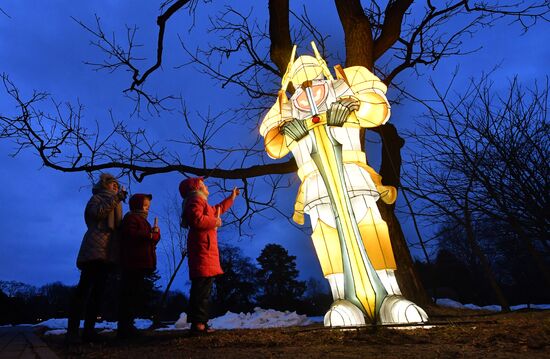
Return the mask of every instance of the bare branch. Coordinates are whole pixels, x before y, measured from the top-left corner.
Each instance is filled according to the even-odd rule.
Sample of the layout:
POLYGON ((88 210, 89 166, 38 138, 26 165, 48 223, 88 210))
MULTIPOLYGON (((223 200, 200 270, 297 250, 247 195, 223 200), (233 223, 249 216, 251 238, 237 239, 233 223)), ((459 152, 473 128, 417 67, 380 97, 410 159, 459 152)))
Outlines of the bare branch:
POLYGON ((550 130, 546 118, 548 107, 548 80, 542 90, 537 87, 530 91, 523 90, 515 78, 511 83, 508 93, 501 96, 493 93, 491 83, 486 76, 478 81, 473 81, 455 101, 448 98, 451 86, 444 91, 436 89, 437 103, 424 103, 428 111, 424 121, 418 125, 418 130, 410 134, 410 140, 415 142, 419 149, 410 157, 407 173, 403 180, 405 188, 414 195, 416 202, 415 207, 433 223, 445 224, 450 219, 470 231, 472 224, 490 220, 515 234, 524 244, 546 280, 550 280, 548 270, 539 253, 541 248, 548 248, 548 234, 550 222, 545 214, 549 206, 550 150, 550 130))
POLYGON ((478 50, 475 46, 468 48, 464 39, 473 36, 476 31, 482 28, 493 26, 503 19, 511 19, 513 23, 520 23, 524 32, 539 20, 547 22, 547 16, 550 10, 550 5, 546 2, 536 2, 530 5, 525 5, 520 1, 504 4, 500 2, 486 3, 477 3, 473 6, 467 1, 461 0, 435 4, 428 1, 425 6, 417 5, 409 7, 410 14, 405 13, 407 1, 399 1, 391 3, 386 9, 383 24, 380 16, 376 17, 376 8, 369 9, 367 13, 371 15, 374 29, 382 29, 380 36, 375 41, 375 59, 381 59, 383 54, 386 62, 377 66, 384 73, 383 80, 386 84, 392 83, 397 75, 407 69, 412 68, 418 71, 421 65, 434 67, 445 57, 460 55, 465 55, 478 50), (397 39, 394 37, 400 25, 400 33, 397 39), (385 25, 393 31, 384 32, 385 25), (397 24, 397 19, 401 19, 401 23, 397 24))
MULTIPOLYGON (((193 175, 229 179, 241 179, 273 174, 286 174, 296 171, 296 165, 293 159, 285 162, 256 165, 231 169, 224 169, 217 166, 210 168, 205 166, 197 167, 181 163, 177 156, 169 152, 167 148, 158 146, 158 143, 151 143, 147 137, 144 129, 131 130, 122 122, 111 118, 112 128, 106 132, 96 122, 96 130, 92 132, 81 125, 81 105, 76 108, 69 104, 63 106, 53 101, 56 115, 47 114, 36 109, 45 101, 51 98, 48 94, 35 92, 28 100, 23 100, 18 90, 5 74, 1 77, 6 91, 16 103, 21 114, 14 116, 0 115, 0 138, 13 139, 18 146, 14 155, 24 149, 31 148, 40 156, 44 166, 64 172, 91 172, 109 169, 119 169, 124 174, 131 174, 136 181, 141 181, 146 177, 154 174, 174 172, 193 175)), ((215 128, 211 118, 199 138, 205 144, 218 131, 224 126, 215 128)), ((255 152, 248 148, 246 157, 255 152)))
MULTIPOLYGON (((139 71, 135 69, 132 77, 133 81, 129 89, 132 90, 141 85, 147 78, 154 71, 161 66, 163 53, 164 41, 164 35, 165 31, 166 23, 174 14, 184 6, 190 2, 190 0, 178 0, 168 7, 164 13, 157 17, 157 24, 159 27, 157 42, 156 63, 146 70, 140 78, 139 71)), ((165 3, 160 7, 162 8, 167 4, 165 3)))
POLYGON ((384 22, 381 27, 381 34, 374 42, 374 58, 377 59, 381 57, 387 50, 391 48, 396 41, 400 38, 401 32, 401 28, 405 14, 413 2, 412 0, 397 0, 399 1, 390 2, 385 11, 384 22))
POLYGON ((0 13, 1 13, 7 17, 11 19, 11 16, 1 8, 0 9, 0 13))

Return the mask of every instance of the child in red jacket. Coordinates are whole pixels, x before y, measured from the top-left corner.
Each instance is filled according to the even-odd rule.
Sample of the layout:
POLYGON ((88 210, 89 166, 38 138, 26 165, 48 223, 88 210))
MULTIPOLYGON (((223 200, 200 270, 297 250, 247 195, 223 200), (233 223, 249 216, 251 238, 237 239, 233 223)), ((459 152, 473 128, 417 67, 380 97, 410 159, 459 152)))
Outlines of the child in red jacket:
POLYGON ((209 205, 207 201, 209 192, 202 178, 190 178, 181 182, 179 188, 183 200, 182 211, 182 226, 189 228, 187 243, 189 271, 191 282, 190 301, 187 321, 192 324, 191 330, 196 333, 203 333, 210 332, 207 325, 208 319, 208 304, 212 286, 215 277, 224 273, 220 265, 217 236, 217 228, 223 225, 219 215, 228 210, 232 205, 236 197, 239 193, 239 189, 234 188, 231 195, 215 206, 209 205))
POLYGON ((153 228, 147 220, 152 194, 135 194, 129 199, 130 212, 125 215, 121 225, 121 246, 122 274, 117 337, 123 338, 139 334, 133 324, 137 312, 144 304, 145 277, 153 273, 156 268, 156 246, 161 237, 156 218, 153 228))

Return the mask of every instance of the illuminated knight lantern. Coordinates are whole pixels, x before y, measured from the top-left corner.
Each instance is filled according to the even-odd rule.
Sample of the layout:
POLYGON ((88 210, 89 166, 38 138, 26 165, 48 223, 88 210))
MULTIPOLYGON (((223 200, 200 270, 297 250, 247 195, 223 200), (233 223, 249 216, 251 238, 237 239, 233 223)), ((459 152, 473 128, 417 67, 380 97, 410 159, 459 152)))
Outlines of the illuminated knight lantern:
POLYGON ((390 107, 385 94, 387 87, 365 67, 357 66, 343 68, 336 66, 336 80, 312 42, 315 57, 304 55, 295 59, 296 45, 293 50, 277 101, 264 118, 260 128, 268 155, 275 159, 284 157, 291 151, 298 165, 298 175, 302 182, 297 196, 293 218, 299 224, 304 224, 304 213, 309 215, 313 231, 312 239, 324 275, 330 285, 334 301, 324 318, 325 326, 353 326, 366 324, 366 320, 372 323, 424 323, 428 318, 424 310, 402 296, 394 274, 396 267, 387 226, 377 209, 376 202, 379 198, 388 204, 396 200, 396 188, 382 185, 380 175, 367 165, 365 153, 361 149, 360 128, 372 128, 385 123, 390 115, 390 107), (290 82, 295 90, 290 100, 285 93, 290 82))

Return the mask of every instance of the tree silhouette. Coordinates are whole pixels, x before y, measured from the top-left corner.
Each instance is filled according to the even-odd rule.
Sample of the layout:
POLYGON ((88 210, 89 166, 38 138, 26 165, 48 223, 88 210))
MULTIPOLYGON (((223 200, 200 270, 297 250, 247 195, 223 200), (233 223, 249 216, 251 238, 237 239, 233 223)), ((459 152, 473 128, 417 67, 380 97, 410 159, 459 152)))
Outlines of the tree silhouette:
POLYGON ((13 310, 14 309, 12 305, 12 299, 9 297, 0 289, 0 325, 15 324, 16 322, 15 318, 16 314, 13 310))
POLYGON ((332 295, 330 294, 330 290, 325 283, 323 283, 317 279, 312 277, 306 281, 306 289, 302 299, 300 309, 298 310, 300 314, 305 314, 309 316, 323 316, 333 301, 332 295))
POLYGON ((257 260, 260 267, 257 275, 258 285, 260 292, 257 298, 257 304, 264 308, 282 310, 296 310, 299 301, 305 290, 305 282, 297 280, 299 272, 296 267, 295 256, 289 255, 287 250, 279 244, 267 244, 262 251, 257 260))
POLYGON ((212 316, 222 315, 229 311, 238 313, 243 312, 250 312, 254 306, 254 297, 257 291, 256 276, 257 268, 248 257, 243 256, 242 251, 237 247, 229 245, 222 245, 220 248, 220 261, 224 274, 218 277, 215 282, 212 295, 212 301, 213 307, 212 316))

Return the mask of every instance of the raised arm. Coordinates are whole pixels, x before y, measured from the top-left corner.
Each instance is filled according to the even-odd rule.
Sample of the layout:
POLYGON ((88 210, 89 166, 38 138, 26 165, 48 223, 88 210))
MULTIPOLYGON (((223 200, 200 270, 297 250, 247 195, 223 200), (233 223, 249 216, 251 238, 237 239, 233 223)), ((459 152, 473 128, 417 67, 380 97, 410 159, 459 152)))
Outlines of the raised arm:
POLYGON ((117 206, 120 201, 119 197, 115 194, 106 201, 97 195, 92 196, 92 197, 87 204, 85 211, 86 217, 90 217, 99 220, 105 219, 113 209, 117 206))

